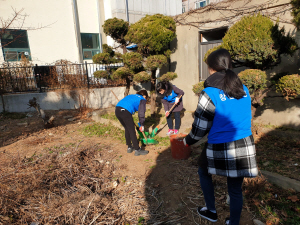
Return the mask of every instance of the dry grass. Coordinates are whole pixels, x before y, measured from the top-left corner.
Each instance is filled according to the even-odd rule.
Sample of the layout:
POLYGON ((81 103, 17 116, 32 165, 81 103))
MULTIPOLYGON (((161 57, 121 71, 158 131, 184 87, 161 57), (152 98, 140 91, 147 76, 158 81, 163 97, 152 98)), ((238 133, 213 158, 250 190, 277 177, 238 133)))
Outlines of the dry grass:
POLYGON ((101 154, 110 147, 97 145, 86 147, 80 147, 80 142, 77 145, 56 147, 47 150, 48 152, 43 155, 38 156, 34 155, 29 158, 24 158, 14 157, 10 162, 5 164, 1 163, 0 204, 0 222, 6 224, 10 223, 19 224, 29 224, 34 221, 44 224, 117 224, 132 223, 129 221, 135 221, 139 215, 144 216, 143 208, 146 204, 142 196, 142 188, 138 186, 138 182, 131 181, 131 185, 126 185, 126 180, 119 181, 114 178, 114 170, 116 169, 112 161, 113 155, 107 154, 101 154))

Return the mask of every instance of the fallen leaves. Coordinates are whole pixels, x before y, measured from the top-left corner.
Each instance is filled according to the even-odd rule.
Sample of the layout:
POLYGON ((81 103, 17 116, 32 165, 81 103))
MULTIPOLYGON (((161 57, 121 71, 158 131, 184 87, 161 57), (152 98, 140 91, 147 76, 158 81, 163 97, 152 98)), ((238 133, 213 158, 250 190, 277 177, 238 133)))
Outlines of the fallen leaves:
POLYGON ((293 202, 295 202, 299 201, 298 197, 295 195, 291 196, 290 196, 287 198, 293 202))

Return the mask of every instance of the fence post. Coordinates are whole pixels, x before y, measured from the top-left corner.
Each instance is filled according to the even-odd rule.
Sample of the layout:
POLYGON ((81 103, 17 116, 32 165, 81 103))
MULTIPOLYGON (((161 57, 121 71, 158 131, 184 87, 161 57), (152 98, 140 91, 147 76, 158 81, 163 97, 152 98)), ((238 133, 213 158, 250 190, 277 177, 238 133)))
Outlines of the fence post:
POLYGON ((87 79, 87 86, 89 90, 90 87, 89 79, 88 72, 87 61, 85 61, 86 77, 87 79))
POLYGON ((41 77, 40 73, 37 68, 38 68, 38 66, 36 63, 35 68, 35 74, 38 79, 38 81, 37 85, 39 89, 40 94, 42 92, 41 83, 41 77))

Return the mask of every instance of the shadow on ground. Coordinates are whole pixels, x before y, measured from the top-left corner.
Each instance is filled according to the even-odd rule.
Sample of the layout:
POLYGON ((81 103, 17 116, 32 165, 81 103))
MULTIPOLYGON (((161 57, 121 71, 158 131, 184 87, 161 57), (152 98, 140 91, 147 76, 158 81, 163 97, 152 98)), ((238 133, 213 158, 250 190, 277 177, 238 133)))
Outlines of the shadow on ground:
MULTIPOLYGON (((196 208, 205 204, 203 195, 200 187, 198 174, 197 173, 198 168, 197 163, 197 159, 200 154, 203 146, 193 148, 191 155, 188 160, 176 160, 171 157, 171 147, 162 150, 157 159, 156 165, 146 179, 145 191, 146 197, 149 207, 148 207, 150 218, 147 222, 149 224, 179 224, 183 225, 194 224, 211 224, 205 220, 202 219, 197 215, 196 208)), ((229 214, 229 207, 226 203, 226 195, 227 191, 226 182, 226 178, 214 176, 215 193, 216 197, 217 209, 219 216, 219 220, 215 223, 216 225, 223 224, 225 219, 229 214)), ((250 214, 244 208, 240 225, 252 225, 252 219, 250 214)))

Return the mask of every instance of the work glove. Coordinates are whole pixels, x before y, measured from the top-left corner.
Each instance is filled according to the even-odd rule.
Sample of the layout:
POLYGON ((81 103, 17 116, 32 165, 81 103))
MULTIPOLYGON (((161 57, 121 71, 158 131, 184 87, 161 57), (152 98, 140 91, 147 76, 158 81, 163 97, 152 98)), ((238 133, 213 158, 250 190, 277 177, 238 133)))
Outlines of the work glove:
POLYGON ((167 117, 170 115, 169 111, 166 111, 165 114, 166 118, 167 117))
POLYGON ((141 132, 144 132, 144 126, 140 126, 139 129, 141 132))
POLYGON ((186 143, 186 139, 184 137, 183 142, 184 146, 188 147, 189 145, 186 143))
POLYGON ((180 99, 177 97, 175 99, 175 104, 178 104, 180 99))

